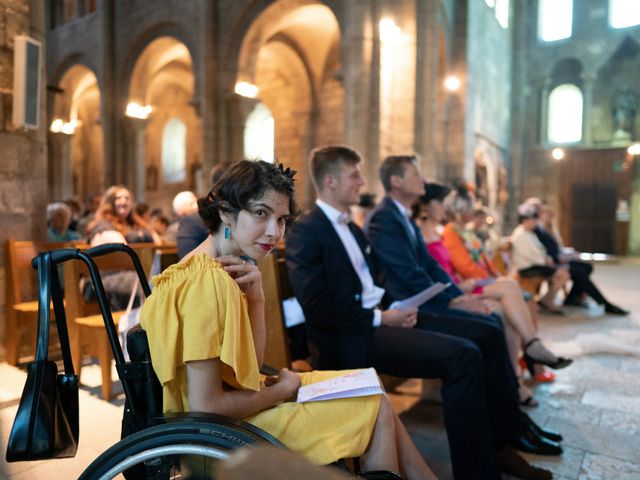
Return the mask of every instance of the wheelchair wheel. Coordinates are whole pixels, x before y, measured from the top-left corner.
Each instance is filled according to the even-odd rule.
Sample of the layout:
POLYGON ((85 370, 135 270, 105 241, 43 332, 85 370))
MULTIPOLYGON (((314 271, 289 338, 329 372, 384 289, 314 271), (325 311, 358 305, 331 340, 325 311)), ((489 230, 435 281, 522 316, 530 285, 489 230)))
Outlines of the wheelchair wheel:
POLYGON ((167 423, 146 429, 123 439, 104 452, 89 465, 79 478, 81 480, 107 480, 122 474, 129 480, 202 479, 215 478, 215 464, 220 460, 225 458, 236 448, 258 444, 271 444, 277 446, 283 446, 279 442, 256 428, 249 429, 238 425, 201 422, 181 422, 167 423))

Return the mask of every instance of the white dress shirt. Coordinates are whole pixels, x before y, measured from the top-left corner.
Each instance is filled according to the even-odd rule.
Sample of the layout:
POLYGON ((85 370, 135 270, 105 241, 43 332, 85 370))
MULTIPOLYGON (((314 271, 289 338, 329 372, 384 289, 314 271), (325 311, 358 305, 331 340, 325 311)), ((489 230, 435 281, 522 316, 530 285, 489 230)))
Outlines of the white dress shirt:
POLYGON ((401 203, 392 197, 390 197, 391 199, 402 215, 405 221, 405 225, 413 239, 416 240, 416 233, 411 222, 412 212, 408 209, 401 203))
POLYGON ((539 265, 546 265, 547 254, 546 250, 534 232, 528 231, 520 224, 513 232, 511 236, 511 241, 513 248, 513 259, 516 269, 520 270, 539 265))
POLYGON ((374 309, 373 327, 377 327, 381 325, 382 311, 376 307, 380 302, 384 294, 385 290, 375 285, 362 251, 354 236, 347 225, 343 220, 344 214, 322 200, 317 199, 316 204, 323 212, 331 222, 334 229, 338 235, 348 255, 352 265, 358 276, 362 285, 362 290, 361 303, 363 308, 374 309))

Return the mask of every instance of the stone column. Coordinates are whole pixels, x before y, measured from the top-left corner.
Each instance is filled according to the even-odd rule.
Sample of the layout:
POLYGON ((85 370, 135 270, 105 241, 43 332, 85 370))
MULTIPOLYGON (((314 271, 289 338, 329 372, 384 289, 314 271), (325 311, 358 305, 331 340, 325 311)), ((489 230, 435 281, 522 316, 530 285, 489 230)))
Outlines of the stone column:
POLYGON ((541 88, 541 121, 540 138, 539 140, 541 145, 546 145, 548 142, 547 132, 548 124, 548 103, 550 90, 551 80, 547 77, 543 82, 541 88))
POLYGON ((582 90, 583 94, 583 112, 582 116, 583 120, 582 131, 582 143, 587 146, 592 144, 591 117, 591 112, 593 101, 593 93, 596 76, 589 73, 582 73, 583 86, 582 90))
POLYGON ((141 119, 129 117, 125 117, 126 141, 126 152, 124 160, 127 184, 137 202, 144 201, 146 188, 145 181, 145 144, 146 140, 145 135, 145 130, 148 123, 148 119, 141 119))
POLYGON ((202 122, 202 138, 201 161, 205 192, 210 188, 208 174, 215 162, 219 162, 226 159, 218 145, 219 140, 225 136, 217 134, 223 132, 218 126, 220 114, 219 104, 220 100, 220 88, 217 73, 220 66, 219 61, 221 49, 217 50, 219 43, 219 38, 216 31, 218 2, 203 1, 202 6, 202 13, 200 25, 200 36, 199 61, 194 63, 194 75, 198 80, 199 89, 195 93, 194 104, 202 122))
POLYGON ((424 1, 416 1, 416 80, 415 99, 414 138, 415 152, 421 156, 421 171, 428 179, 438 178, 438 163, 436 155, 436 137, 435 139, 439 87, 440 83, 438 32, 436 2, 424 1))
POLYGON ((48 180, 49 186, 49 200, 62 200, 73 196, 73 182, 71 160, 71 142, 72 136, 67 134, 48 132, 49 156, 49 171, 48 180))
POLYGON ((358 150, 363 157, 363 174, 367 182, 367 189, 371 190, 378 184, 377 171, 379 160, 379 136, 373 133, 379 131, 379 54, 377 26, 377 20, 369 0, 351 0, 345 6, 345 23, 343 30, 342 48, 341 52, 345 98, 345 140, 347 145, 358 150))

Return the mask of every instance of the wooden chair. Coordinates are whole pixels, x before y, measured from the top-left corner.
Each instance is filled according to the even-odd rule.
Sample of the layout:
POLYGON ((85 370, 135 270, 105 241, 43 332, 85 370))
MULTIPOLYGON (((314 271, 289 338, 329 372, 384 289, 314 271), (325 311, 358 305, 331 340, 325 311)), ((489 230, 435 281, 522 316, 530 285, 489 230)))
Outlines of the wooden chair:
MULTIPOLYGON (((112 351, 107 338, 104 322, 99 310, 97 302, 85 300, 81 285, 81 279, 88 278, 88 271, 85 265, 77 260, 65 263, 65 295, 69 334, 73 361, 77 374, 80 375, 84 353, 97 358, 100 366, 102 378, 101 398, 108 400, 112 398, 111 362, 113 358, 112 351)), ((96 263, 101 272, 123 270, 134 270, 129 256, 122 252, 112 254, 95 258, 96 263)), ((154 246, 150 244, 130 244, 131 248, 135 250, 146 272, 150 270, 154 246)), ((113 312, 113 318, 116 325, 125 311, 113 312)))
POLYGON ((528 277, 521 277, 518 273, 512 266, 511 258, 512 254, 512 245, 508 242, 502 245, 495 253, 491 260, 493 265, 502 275, 514 278, 520 286, 520 288, 530 293, 535 297, 539 292, 546 278, 542 276, 528 277))
MULTIPOLYGON (((37 254, 39 250, 47 250, 71 246, 77 242, 35 245, 33 241, 27 240, 17 240, 9 239, 6 245, 6 322, 5 345, 8 364, 15 366, 19 361, 20 353, 24 343, 28 344, 31 352, 35 352, 35 337, 38 308, 37 296, 38 292, 36 271, 32 268, 31 261, 37 254), (24 337, 29 337, 26 342, 24 337)), ((51 348, 55 348, 57 341, 50 341, 51 348)), ((52 333, 56 332, 54 327, 52 333)))
POLYGON ((174 243, 169 245, 164 245, 155 247, 154 256, 153 261, 158 263, 156 264, 154 263, 154 268, 158 268, 156 272, 154 269, 154 273, 158 273, 164 271, 168 267, 174 264, 179 262, 180 258, 179 259, 177 247, 174 243))
POLYGON ((37 272, 32 268, 31 261, 37 254, 35 244, 31 241, 8 240, 6 248, 6 322, 5 343, 7 362, 11 365, 17 365, 19 358, 24 336, 29 332, 31 351, 35 349, 35 327, 37 320, 38 309, 37 292, 37 272))
POLYGON ((262 279, 265 301, 266 345, 264 363, 270 366, 278 369, 291 367, 291 359, 288 342, 282 307, 282 289, 281 285, 279 260, 275 252, 260 261, 258 265, 262 274, 262 279))

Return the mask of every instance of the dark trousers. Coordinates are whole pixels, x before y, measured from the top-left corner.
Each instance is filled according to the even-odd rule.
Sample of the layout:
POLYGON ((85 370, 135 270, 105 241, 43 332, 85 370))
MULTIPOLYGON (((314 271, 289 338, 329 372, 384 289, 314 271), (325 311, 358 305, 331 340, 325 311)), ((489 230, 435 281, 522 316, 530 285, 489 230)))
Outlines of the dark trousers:
POLYGON ((608 304, 608 302, 599 290, 593 283, 590 278, 590 275, 592 271, 592 266, 586 263, 577 261, 571 261, 569 264, 569 271, 573 285, 571 290, 568 295, 568 298, 579 298, 584 293, 590 296, 599 304, 608 304))
POLYGON ((483 320, 449 315, 420 315, 415 329, 381 327, 375 330, 370 347, 370 364, 380 373, 404 377, 439 378, 443 380, 442 392, 444 417, 452 460, 453 472, 456 479, 501 479, 495 460, 496 447, 518 436, 518 424, 517 389, 506 351, 506 346, 502 329, 488 321, 493 317, 487 317, 483 320))

